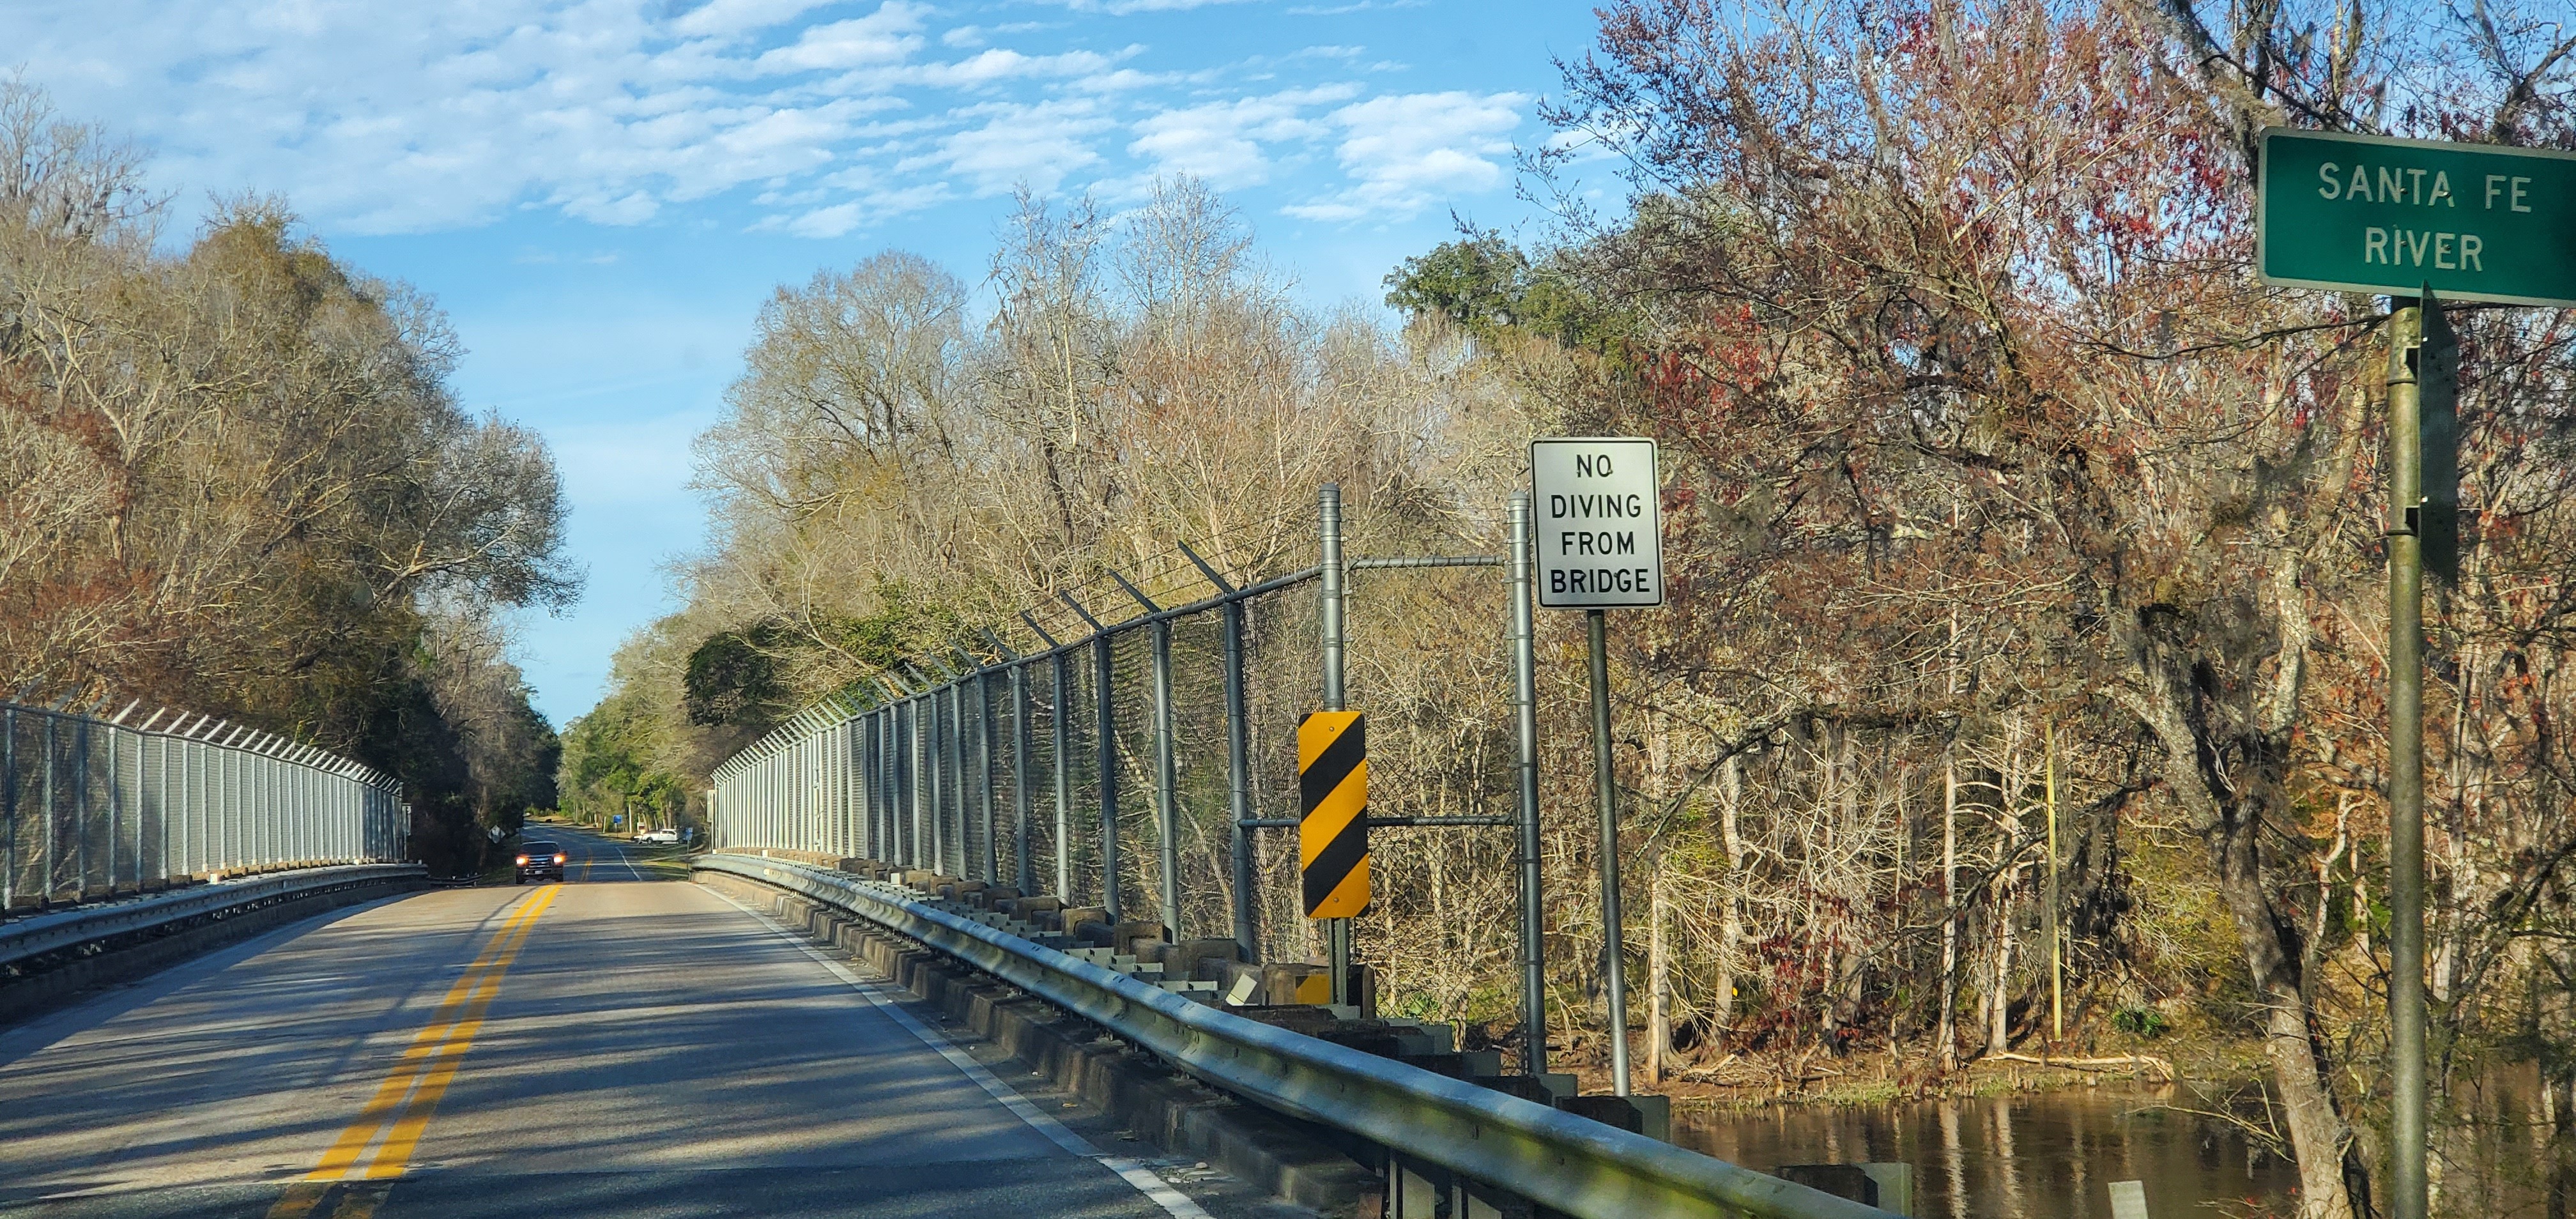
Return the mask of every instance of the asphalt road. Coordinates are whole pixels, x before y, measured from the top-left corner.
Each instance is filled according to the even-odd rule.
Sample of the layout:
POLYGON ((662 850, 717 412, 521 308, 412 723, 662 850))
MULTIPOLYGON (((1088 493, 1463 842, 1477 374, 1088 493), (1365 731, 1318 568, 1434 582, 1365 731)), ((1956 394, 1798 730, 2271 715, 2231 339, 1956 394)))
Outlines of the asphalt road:
POLYGON ((897 1001, 727 900, 688 882, 642 880, 619 843, 545 828, 568 848, 567 883, 435 890, 317 916, 0 1034, 0 1215, 81 1217, 242 1216, 256 1219, 785 1215, 1160 1217, 1206 1213, 1146 1168, 1111 1154, 978 1066, 897 1001))

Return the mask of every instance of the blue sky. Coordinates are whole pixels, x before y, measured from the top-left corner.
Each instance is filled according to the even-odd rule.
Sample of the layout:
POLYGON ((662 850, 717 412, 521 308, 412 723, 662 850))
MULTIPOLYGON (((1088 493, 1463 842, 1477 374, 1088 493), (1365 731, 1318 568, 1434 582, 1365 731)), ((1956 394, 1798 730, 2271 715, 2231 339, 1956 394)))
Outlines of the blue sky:
POLYGON ((19 67, 70 117, 98 121, 149 149, 179 237, 213 194, 253 190, 284 195, 335 253, 371 273, 412 282, 441 301, 469 352, 456 379, 465 402, 535 425, 553 445, 571 497, 570 548, 590 581, 578 609, 522 621, 520 655, 546 715, 560 723, 594 703, 617 641, 671 607, 663 563, 702 544, 703 507, 687 488, 691 437, 715 419, 762 300, 776 287, 890 247, 917 250, 977 280, 1015 184, 1062 196, 1088 191, 1113 209, 1140 197, 1157 174, 1195 173, 1221 189, 1258 232, 1264 252, 1314 304, 1377 299, 1388 268, 1450 235, 1453 213, 1512 230, 1541 223, 1514 195, 1512 149, 1548 140, 1535 108, 1559 84, 1550 56, 1580 56, 1596 28, 1589 5, 1561 0, 995 0, 988 2, 757 0, 276 0, 173 4, 123 0, 13 0, 0 7, 0 68, 19 67))

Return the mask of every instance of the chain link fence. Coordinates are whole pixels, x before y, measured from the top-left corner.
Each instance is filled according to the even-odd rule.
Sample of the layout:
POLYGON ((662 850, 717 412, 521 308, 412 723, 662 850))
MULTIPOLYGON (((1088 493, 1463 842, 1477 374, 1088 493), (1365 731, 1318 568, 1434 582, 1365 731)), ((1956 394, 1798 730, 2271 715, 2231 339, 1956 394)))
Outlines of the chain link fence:
POLYGON ((1328 616, 1323 564, 1257 579, 1221 573, 1184 545, 1165 570, 1121 575, 1020 618, 1011 640, 988 630, 978 646, 911 660, 876 688, 807 709, 715 769, 709 807, 716 847, 864 858, 1108 909, 1113 919, 1162 923, 1171 939, 1233 938, 1246 961, 1314 961, 1326 957, 1331 925, 1305 918, 1300 879, 1297 724, 1325 700, 1329 665, 1350 665, 1354 705, 1371 713, 1371 825, 1379 896, 1357 933, 1384 980, 1409 989, 1462 989, 1512 978, 1536 1059, 1537 868, 1535 769, 1517 735, 1513 656, 1529 664, 1528 616, 1511 613, 1510 591, 1527 573, 1498 556, 1356 557, 1342 562, 1358 642, 1327 656, 1341 615, 1328 616))
POLYGON ((133 706, 111 720, 0 701, 0 909, 13 913, 150 891, 222 874, 330 864, 396 862, 404 858, 409 817, 396 782, 372 768, 281 737, 199 715, 157 711, 135 723, 133 706))
MULTIPOLYGON (((1296 818, 1294 725, 1313 706, 1317 645, 1312 569, 1168 608, 1140 599, 1122 619, 1095 605, 1066 613, 1090 631, 1030 655, 995 641, 986 654, 924 659, 879 698, 853 698, 809 710, 715 772, 714 834, 722 847, 770 847, 876 859, 1109 908, 1117 917, 1164 922, 1176 936, 1236 936, 1250 955, 1304 955, 1292 839, 1274 826, 1236 824, 1296 818)), ((1031 618, 1031 632, 1044 641, 1062 625, 1031 618)))

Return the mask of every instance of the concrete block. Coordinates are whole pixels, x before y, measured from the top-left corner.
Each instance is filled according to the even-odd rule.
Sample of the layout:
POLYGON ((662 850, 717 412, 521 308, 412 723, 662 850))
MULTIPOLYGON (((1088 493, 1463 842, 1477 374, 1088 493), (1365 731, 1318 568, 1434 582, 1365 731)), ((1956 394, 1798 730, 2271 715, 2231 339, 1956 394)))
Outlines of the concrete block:
POLYGON ((1217 982, 1230 1007, 1260 1002, 1263 994, 1262 981, 1263 967, 1239 961, 1224 961, 1204 962, 1207 968, 1204 976, 1213 975, 1210 979, 1217 982))
POLYGON ((1312 1005, 1329 1003, 1331 998, 1331 983, 1328 967, 1321 965, 1283 963, 1265 966, 1262 1003, 1270 1005, 1312 1005))
POLYGON ((1126 954, 1143 957, 1143 943, 1168 943, 1170 939, 1169 929, 1159 922, 1130 920, 1117 923, 1113 929, 1111 946, 1126 954))
POLYGON ((1166 945, 1159 958, 1166 967, 1166 977, 1213 981, 1222 981, 1214 965, 1224 962, 1239 962, 1240 946, 1230 938, 1199 938, 1166 945))
POLYGON ((1543 1080, 1526 1075, 1470 1076, 1468 1082, 1539 1104, 1552 1106, 1554 1097, 1543 1080))
POLYGON ((1774 1174, 1782 1179, 1836 1197, 1875 1207, 1879 1205, 1880 1195, 1876 1181, 1858 1164, 1796 1164, 1780 1166, 1774 1174))
POLYGON ((1105 928, 1112 925, 1105 908, 1085 906, 1081 907, 1068 906, 1059 908, 1062 917, 1061 926, 1070 932, 1084 923, 1100 923, 1105 928))
POLYGON ((1037 914, 1064 909, 1061 900, 1051 896, 1014 896, 1001 899, 994 904, 996 909, 1019 918, 1035 922, 1037 914))

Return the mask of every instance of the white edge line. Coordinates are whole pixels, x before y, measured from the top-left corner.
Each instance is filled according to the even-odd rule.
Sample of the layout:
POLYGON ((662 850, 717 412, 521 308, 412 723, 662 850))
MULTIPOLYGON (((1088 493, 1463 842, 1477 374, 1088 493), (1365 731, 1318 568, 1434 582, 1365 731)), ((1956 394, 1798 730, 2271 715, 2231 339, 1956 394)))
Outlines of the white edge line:
POLYGON ((1207 1212, 1136 1159, 1108 1155, 1034 1105, 942 1035, 928 1029, 898 1003, 887 998, 881 985, 866 981, 763 912, 710 887, 708 891, 757 919, 765 928, 818 963, 935 1052, 1029 1126, 1069 1153, 1091 1159, 1113 1172, 1176 1219, 1214 1219, 1207 1212))

